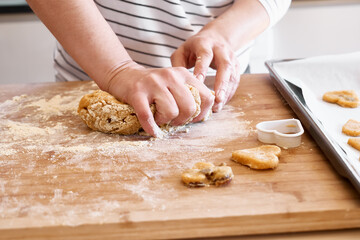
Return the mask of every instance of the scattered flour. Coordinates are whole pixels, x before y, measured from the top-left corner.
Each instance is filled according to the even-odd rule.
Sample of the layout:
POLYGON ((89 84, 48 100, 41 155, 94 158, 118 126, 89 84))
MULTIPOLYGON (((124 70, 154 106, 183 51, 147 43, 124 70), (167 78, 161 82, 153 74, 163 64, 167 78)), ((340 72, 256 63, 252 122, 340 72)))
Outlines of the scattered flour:
POLYGON ((127 221, 129 211, 138 209, 140 203, 143 209, 165 210, 167 206, 163 188, 171 198, 177 198, 173 183, 166 182, 171 177, 180 173, 182 169, 188 168, 196 162, 209 159, 224 153, 224 148, 228 142, 246 137, 251 134, 250 123, 243 118, 244 114, 241 109, 226 105, 221 113, 213 114, 210 120, 204 123, 193 124, 176 133, 169 130, 171 134, 163 139, 153 139, 146 136, 124 136, 105 134, 88 129, 76 113, 77 105, 81 97, 90 91, 88 86, 64 93, 53 90, 43 96, 24 94, 0 103, 0 217, 8 222, 0 222, 10 228, 15 219, 21 218, 38 219, 30 222, 35 226, 42 222, 48 224, 78 225, 92 222, 106 222, 121 216, 127 221))
POLYGON ((74 97, 70 96, 63 97, 59 95, 56 95, 49 100, 41 99, 38 100, 26 105, 28 107, 36 107, 38 112, 42 113, 43 118, 47 120, 50 117, 54 115, 56 116, 60 116, 67 112, 70 112, 75 113, 77 109, 77 107, 78 101, 74 101, 74 97))

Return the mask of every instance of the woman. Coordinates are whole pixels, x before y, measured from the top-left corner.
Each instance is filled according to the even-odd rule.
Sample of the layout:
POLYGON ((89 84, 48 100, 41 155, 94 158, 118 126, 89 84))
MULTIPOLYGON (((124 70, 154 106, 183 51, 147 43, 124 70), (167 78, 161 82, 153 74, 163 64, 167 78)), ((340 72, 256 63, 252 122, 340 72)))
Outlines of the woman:
POLYGON ((218 111, 232 98, 239 84, 240 74, 244 72, 248 64, 250 44, 258 35, 278 21, 286 12, 292 0, 143 0, 33 0, 28 0, 29 5, 57 39, 59 43, 55 55, 56 79, 62 81, 93 79, 101 89, 108 92, 120 100, 133 106, 144 130, 155 137, 159 134, 158 125, 165 123, 180 125, 186 122, 195 112, 195 102, 186 84, 192 85, 199 90, 201 98, 201 114, 192 121, 195 122, 201 120, 209 110, 218 111), (203 83, 210 67, 216 70, 215 85, 215 97, 203 83), (150 112, 150 103, 155 103, 157 110, 155 116, 150 112), (193 74, 186 69, 193 68, 193 74))

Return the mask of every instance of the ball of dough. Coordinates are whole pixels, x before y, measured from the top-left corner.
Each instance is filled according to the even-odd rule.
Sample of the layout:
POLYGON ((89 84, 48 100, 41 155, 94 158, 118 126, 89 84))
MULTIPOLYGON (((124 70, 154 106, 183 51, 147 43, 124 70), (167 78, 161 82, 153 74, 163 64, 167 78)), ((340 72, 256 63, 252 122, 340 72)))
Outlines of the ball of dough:
POLYGON ((126 135, 130 135, 138 132, 141 127, 140 123, 133 108, 129 105, 119 101, 114 97, 108 93, 100 90, 98 90, 86 95, 81 98, 78 109, 78 113, 82 120, 86 123, 89 128, 106 133, 114 133, 126 135))
MULTIPOLYGON (((79 103, 78 113, 82 120, 86 123, 89 128, 106 133, 113 133, 125 135, 137 134, 141 128, 141 125, 132 106, 121 102, 108 93, 100 90, 97 90, 92 93, 83 96, 79 103)), ((187 123, 191 121, 200 114, 201 110, 200 106, 201 102, 199 91, 194 87, 187 85, 193 96, 196 104, 196 111, 192 117, 187 122, 187 123)), ((150 107, 153 114, 157 111, 153 103, 150 107)))

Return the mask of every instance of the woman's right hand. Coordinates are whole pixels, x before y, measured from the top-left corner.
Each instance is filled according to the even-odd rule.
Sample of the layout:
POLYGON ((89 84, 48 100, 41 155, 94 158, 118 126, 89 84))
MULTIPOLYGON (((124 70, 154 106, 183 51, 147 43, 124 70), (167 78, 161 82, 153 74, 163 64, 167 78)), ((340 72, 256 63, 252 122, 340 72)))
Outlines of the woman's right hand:
POLYGON ((192 117, 196 110, 195 101, 191 93, 186 84, 190 85, 198 89, 201 99, 201 112, 197 119, 203 119, 209 110, 210 112, 214 101, 214 97, 210 90, 200 81, 195 78, 188 70, 182 67, 156 68, 145 68, 132 61, 129 61, 109 73, 106 82, 108 83, 104 90, 107 91, 119 100, 133 106, 142 127, 146 132, 155 137, 160 135, 159 125, 166 123, 173 125, 181 125, 185 123, 192 117), (149 107, 154 102, 156 106, 156 112, 154 117, 149 107))

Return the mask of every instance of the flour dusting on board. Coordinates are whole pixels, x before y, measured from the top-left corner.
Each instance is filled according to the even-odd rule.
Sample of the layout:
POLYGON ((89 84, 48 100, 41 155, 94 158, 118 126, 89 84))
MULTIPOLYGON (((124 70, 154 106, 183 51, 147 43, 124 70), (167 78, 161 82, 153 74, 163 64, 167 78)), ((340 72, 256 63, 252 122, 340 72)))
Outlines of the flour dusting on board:
POLYGON ((55 89, 41 94, 23 94, 0 102, 0 129, 1 133, 0 148, 0 224, 11 226, 9 219, 26 218, 40 220, 33 225, 45 222, 52 225, 59 224, 72 226, 91 222, 98 223, 120 218, 127 222, 131 216, 129 212, 141 203, 144 209, 166 210, 167 200, 164 196, 164 191, 172 198, 176 197, 181 171, 199 161, 209 161, 224 153, 224 149, 229 142, 246 137, 251 133, 250 122, 245 120, 242 110, 231 106, 225 106, 223 112, 214 114, 207 122, 188 125, 180 132, 174 133, 163 139, 152 139, 146 136, 122 136, 91 131, 79 118, 76 111, 80 98, 96 87, 90 82, 79 88, 64 92, 55 89))

